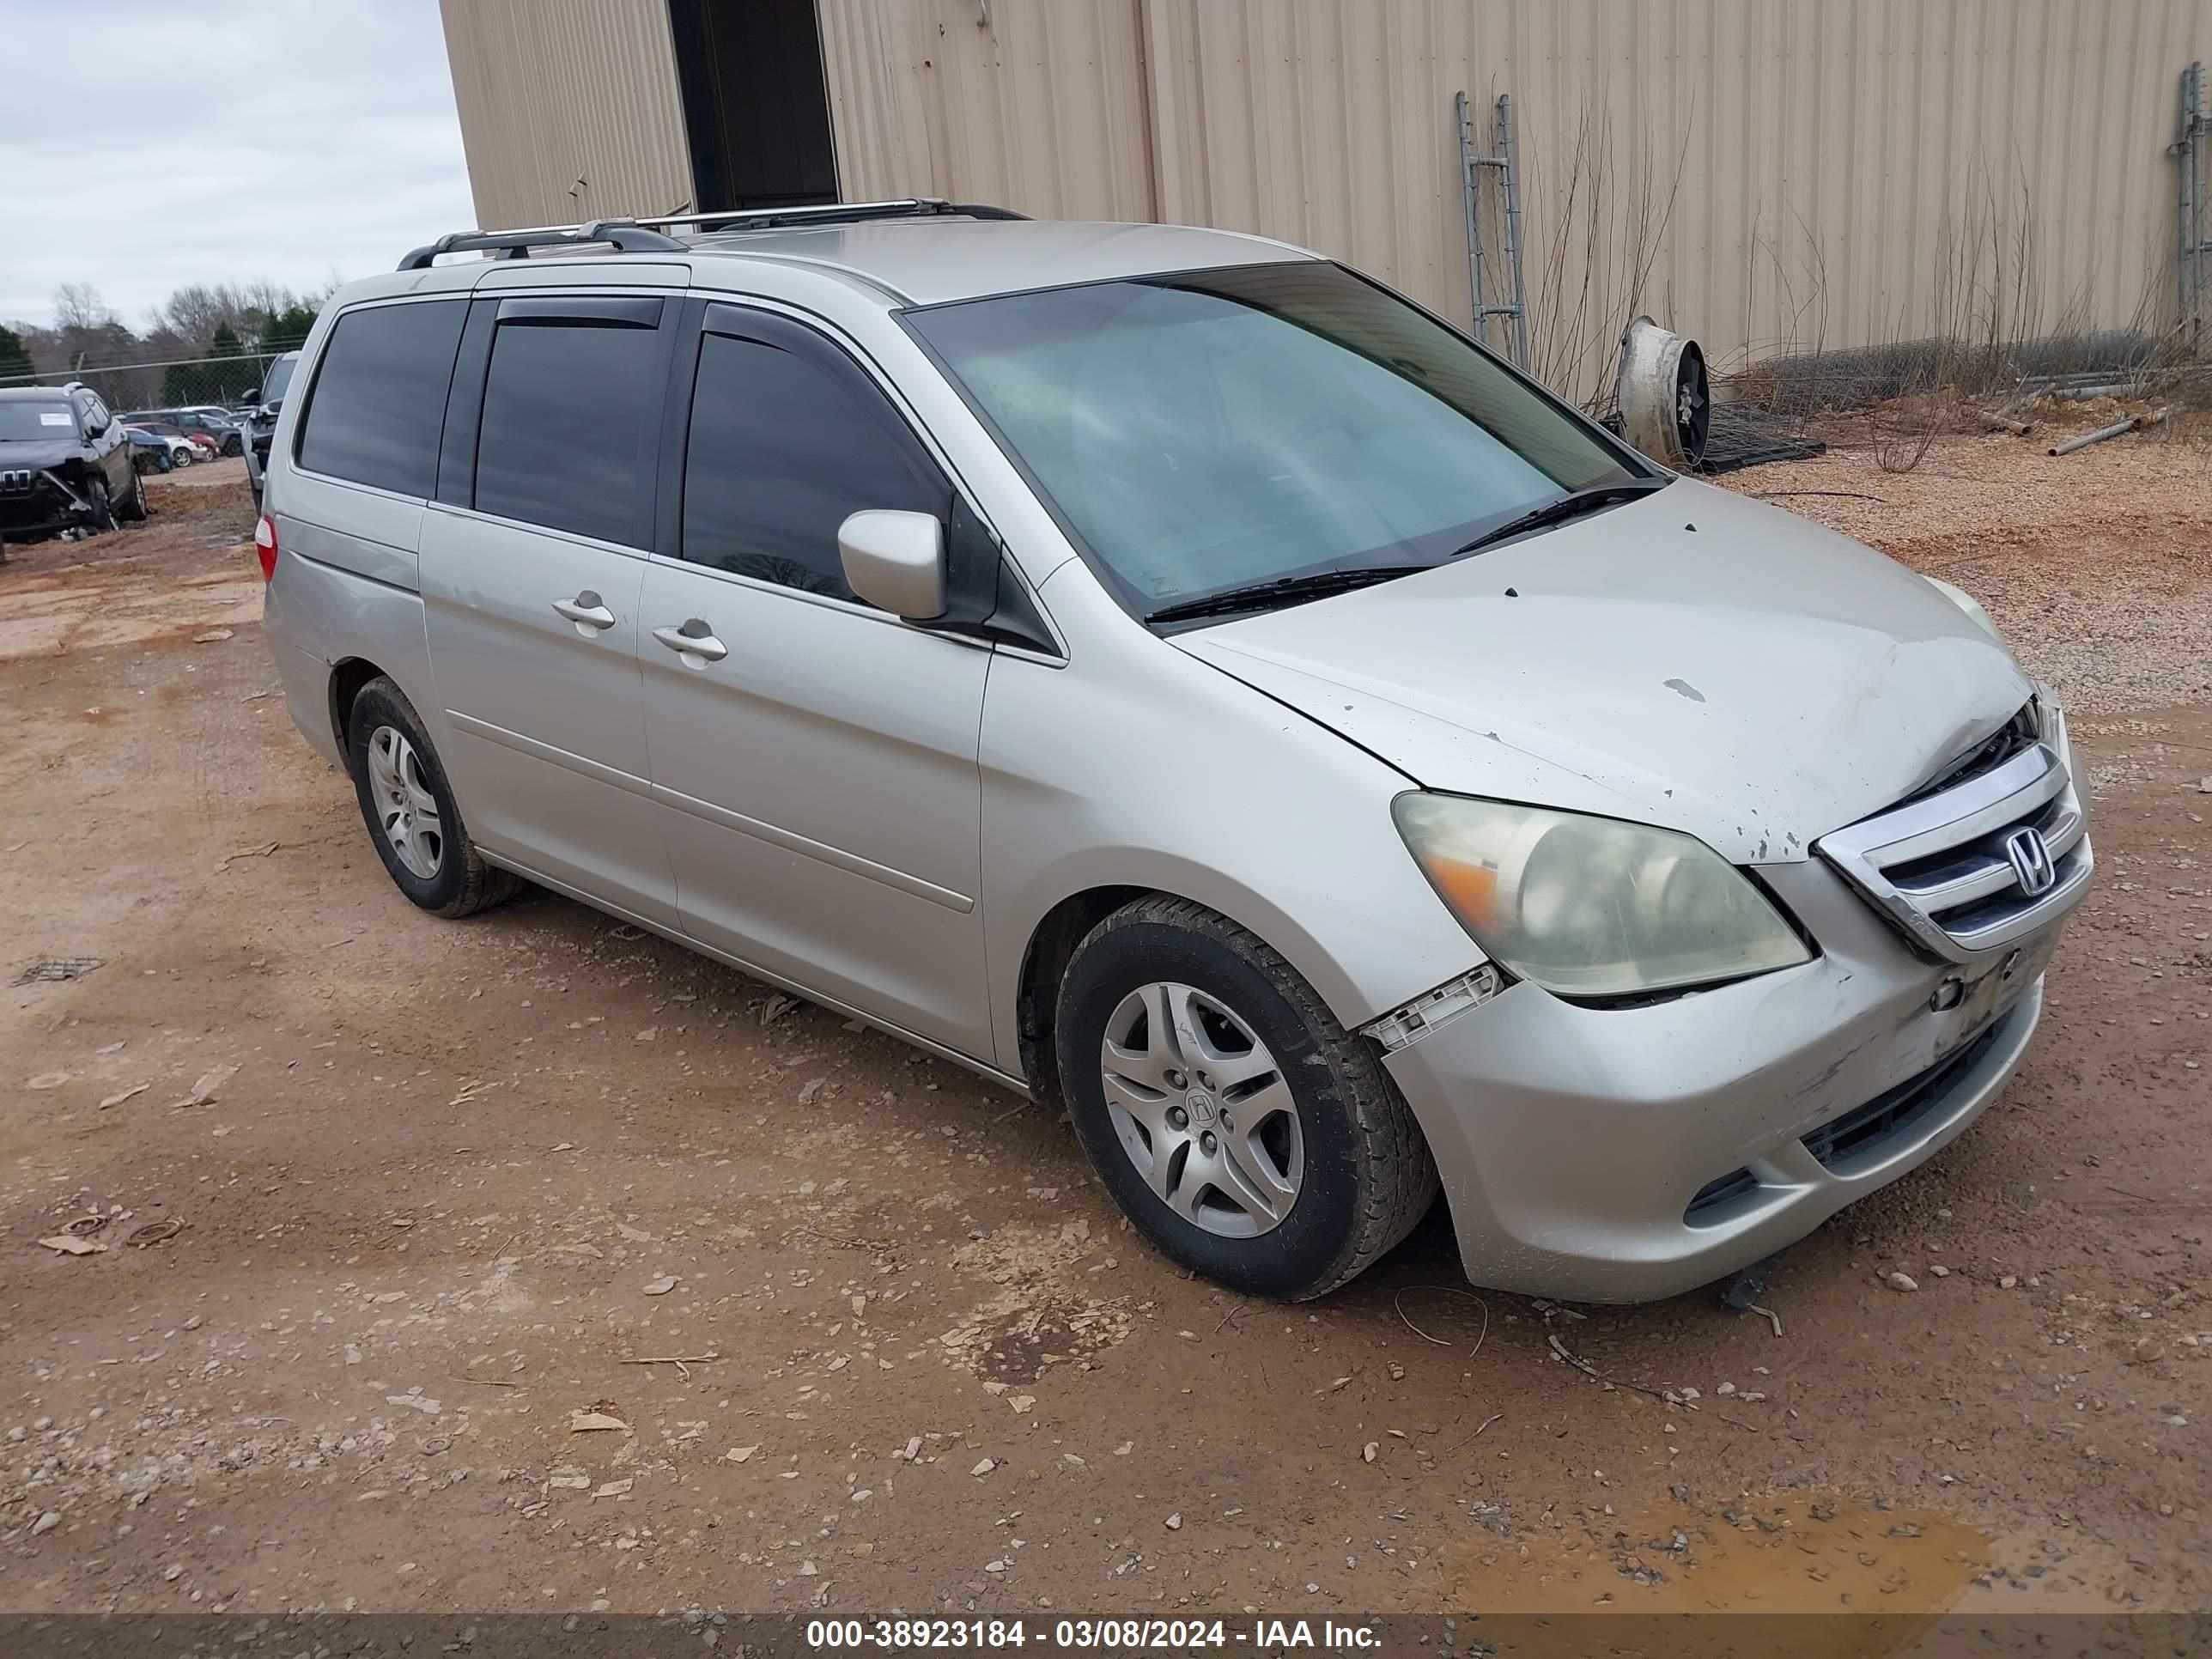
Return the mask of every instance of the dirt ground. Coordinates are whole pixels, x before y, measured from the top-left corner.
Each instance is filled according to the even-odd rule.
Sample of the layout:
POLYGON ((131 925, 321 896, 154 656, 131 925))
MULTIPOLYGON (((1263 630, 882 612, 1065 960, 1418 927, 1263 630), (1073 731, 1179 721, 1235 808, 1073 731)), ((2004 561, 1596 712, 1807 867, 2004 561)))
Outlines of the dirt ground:
POLYGON ((2063 680, 2094 778, 2101 880, 2056 962, 2047 1027, 2008 1096, 1948 1152, 1789 1253, 1761 1316, 1729 1313, 1710 1291, 1641 1310, 1571 1310, 1466 1287, 1441 1213, 1374 1273, 1317 1306, 1243 1301, 1171 1269, 1122 1226, 1063 1123, 963 1074, 570 902, 538 894, 465 925, 412 911, 371 854, 349 789, 293 732, 261 639, 248 504, 234 465, 155 482, 151 527, 16 551, 0 574, 0 1610, 642 1609, 1334 1613, 1436 1609, 2212 1608, 2207 1534, 2212 1072, 2212 472, 2204 450, 2128 440, 2061 463, 2004 438, 1941 444, 1913 475, 1881 475, 1863 453, 1741 475, 1737 489, 1856 492, 1779 497, 1982 592, 2035 669, 2063 680), (42 958, 99 962, 71 979, 6 982, 42 958), (88 1218, 94 1254, 40 1244, 88 1218))

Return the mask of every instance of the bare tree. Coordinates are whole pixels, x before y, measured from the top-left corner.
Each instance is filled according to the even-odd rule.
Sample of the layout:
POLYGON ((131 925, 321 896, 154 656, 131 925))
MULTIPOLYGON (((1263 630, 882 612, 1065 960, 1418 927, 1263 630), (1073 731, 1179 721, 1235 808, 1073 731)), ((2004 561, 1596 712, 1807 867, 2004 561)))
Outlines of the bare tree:
POLYGON ((106 306, 97 289, 89 283, 64 283, 55 290, 54 300, 57 329, 64 332, 76 331, 89 333, 100 331, 116 320, 113 312, 106 306))
POLYGON ((149 312, 149 321, 155 331, 167 331, 201 348, 210 343, 218 328, 226 327, 242 337, 256 332, 262 319, 281 313, 300 301, 289 289, 264 278, 240 283, 187 284, 174 290, 167 301, 149 312))
POLYGON ((1528 294, 1534 374, 1553 390, 1595 413, 1610 407, 1620 336, 1632 318, 1654 305, 1650 287, 1667 240, 1686 161, 1690 126, 1685 124, 1681 147, 1670 160, 1656 148, 1648 127, 1628 142, 1616 133, 1610 107, 1585 101, 1569 153, 1560 159, 1531 152, 1530 179, 1534 191, 1548 192, 1559 205, 1547 240, 1528 250, 1534 266, 1528 294))

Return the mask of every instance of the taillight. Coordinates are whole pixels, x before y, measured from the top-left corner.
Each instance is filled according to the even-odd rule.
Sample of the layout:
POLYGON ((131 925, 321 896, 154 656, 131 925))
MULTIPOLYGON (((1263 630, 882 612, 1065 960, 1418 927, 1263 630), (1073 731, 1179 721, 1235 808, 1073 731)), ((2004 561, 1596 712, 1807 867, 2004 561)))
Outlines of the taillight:
POLYGON ((264 581, 272 580, 279 550, 273 520, 265 512, 258 520, 254 537, 256 549, 264 581))

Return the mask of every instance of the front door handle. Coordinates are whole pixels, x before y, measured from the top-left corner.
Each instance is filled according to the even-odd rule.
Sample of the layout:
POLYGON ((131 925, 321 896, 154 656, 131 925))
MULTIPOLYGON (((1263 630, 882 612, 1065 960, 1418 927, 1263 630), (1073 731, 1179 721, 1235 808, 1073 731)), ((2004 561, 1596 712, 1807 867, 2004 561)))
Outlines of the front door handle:
POLYGON ((688 660, 695 657, 702 661, 689 665, 700 667, 706 662, 720 661, 728 655, 728 648, 713 633, 709 625, 701 619, 695 617, 687 620, 680 628, 659 627, 651 630, 656 641, 688 660))
POLYGON ((573 600, 557 599, 552 602, 552 610, 578 627, 579 632, 600 631, 613 626, 617 620, 611 611, 605 607, 600 595, 593 590, 581 591, 573 600))

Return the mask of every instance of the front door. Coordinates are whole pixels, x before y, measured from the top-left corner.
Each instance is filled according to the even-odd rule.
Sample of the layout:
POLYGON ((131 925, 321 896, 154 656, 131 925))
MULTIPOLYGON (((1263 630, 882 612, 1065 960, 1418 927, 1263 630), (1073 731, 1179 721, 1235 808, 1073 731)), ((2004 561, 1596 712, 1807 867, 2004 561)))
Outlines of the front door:
POLYGON ((705 331, 678 345, 678 408, 687 377, 694 382, 665 474, 682 495, 644 577, 642 658, 647 744, 684 927, 704 943, 917 1034, 979 1057, 992 1052, 980 908, 978 742, 988 647, 907 624, 858 600, 842 582, 836 532, 847 514, 867 507, 950 513, 952 489, 872 379, 836 345, 791 320, 714 306, 705 331))
POLYGON ((86 391, 80 413, 89 447, 94 451, 106 481, 112 503, 122 504, 133 496, 135 466, 130 439, 98 394, 86 391))
POLYGON ((434 675, 452 735, 448 768, 476 840, 532 872, 664 926, 675 926, 674 884, 648 785, 639 660, 641 599, 656 473, 652 453, 663 405, 675 302, 659 296, 532 295, 476 301, 461 352, 449 428, 460 429, 441 463, 440 497, 424 514, 419 566, 434 675))

